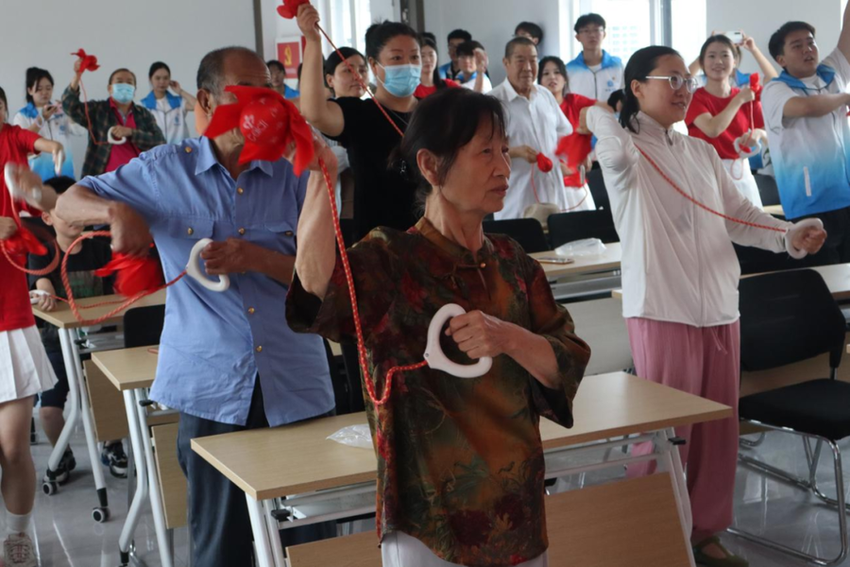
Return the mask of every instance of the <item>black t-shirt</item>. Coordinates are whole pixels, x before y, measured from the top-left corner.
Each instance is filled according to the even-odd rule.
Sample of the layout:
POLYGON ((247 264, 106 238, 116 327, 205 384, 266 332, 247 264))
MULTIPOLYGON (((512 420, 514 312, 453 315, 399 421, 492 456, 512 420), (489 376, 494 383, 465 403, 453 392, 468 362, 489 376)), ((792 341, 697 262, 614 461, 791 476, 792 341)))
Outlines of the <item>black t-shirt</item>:
MULTIPOLYGON (((86 239, 81 243, 82 247, 78 253, 69 255, 67 266, 69 281, 74 297, 78 299, 113 294, 113 277, 102 278, 95 275, 94 271, 106 265, 111 259, 111 248, 106 242, 94 239, 86 239)), ((47 278, 51 281, 58 297, 67 298, 61 276, 61 263, 64 259, 65 253, 60 250, 59 266, 50 274, 43 276, 30 276, 31 287, 35 289, 35 282, 42 278, 47 278)), ((48 254, 41 256, 30 255, 28 262, 30 269, 37 270, 47 268, 53 256, 53 248, 48 245, 48 254)), ((48 350, 58 347, 59 343, 57 328, 46 323, 42 333, 43 342, 48 350)))
MULTIPOLYGON (((418 216, 415 211, 415 200, 416 184, 412 179, 409 167, 400 162, 389 164, 390 154, 400 145, 401 136, 388 122, 374 101, 348 97, 332 100, 341 107, 345 123, 343 132, 338 136, 331 138, 341 143, 347 149, 355 183, 354 196, 354 237, 356 242, 375 227, 384 226, 405 231, 417 222, 418 216)), ((413 114, 396 112, 386 109, 389 115, 403 132, 406 128, 413 114)))

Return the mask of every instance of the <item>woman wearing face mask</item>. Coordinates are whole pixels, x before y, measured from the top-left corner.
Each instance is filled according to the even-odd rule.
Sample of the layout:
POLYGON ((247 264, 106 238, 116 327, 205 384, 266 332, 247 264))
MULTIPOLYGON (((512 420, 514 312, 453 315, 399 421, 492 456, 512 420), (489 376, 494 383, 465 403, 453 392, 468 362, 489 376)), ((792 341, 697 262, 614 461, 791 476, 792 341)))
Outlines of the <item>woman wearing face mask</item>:
MULTIPOLYGON (((74 177, 73 159, 69 150, 68 134, 83 135, 85 130, 72 122, 62 109, 61 103, 52 101, 54 82, 50 72, 33 66, 26 71, 26 91, 27 105, 16 113, 12 123, 37 134, 45 139, 59 142, 65 149, 65 157, 61 175, 74 177)), ((31 169, 41 176, 45 181, 56 176, 52 155, 41 153, 28 156, 28 161, 31 169)))
POLYGON ((149 69, 149 78, 152 88, 151 92, 141 102, 144 107, 152 113, 167 143, 178 144, 188 137, 188 129, 186 123, 186 114, 195 107, 197 101, 194 96, 182 89, 180 84, 176 81, 171 80, 171 71, 167 64, 160 62, 155 62, 149 69), (170 87, 176 94, 169 92, 170 87))
POLYGON ((136 85, 136 76, 127 69, 118 69, 111 74, 108 82, 109 100, 87 101, 87 111, 80 97, 81 58, 74 63, 74 76, 62 96, 62 105, 65 112, 74 122, 89 129, 89 140, 82 172, 83 177, 112 171, 127 163, 141 153, 166 142, 151 112, 143 107, 133 103, 136 85), (109 141, 110 134, 114 142, 109 141))
POLYGON ((437 46, 435 41, 428 37, 423 36, 420 38, 421 48, 422 69, 421 73, 420 84, 414 93, 414 96, 421 99, 435 93, 438 89, 442 89, 448 87, 459 87, 462 85, 451 79, 442 79, 437 68, 438 56, 437 46))
POLYGON ((705 140, 714 147, 739 191, 757 207, 762 208, 762 202, 758 188, 751 172, 747 155, 760 145, 767 143, 761 104, 748 84, 740 88, 730 86, 736 70, 735 46, 726 35, 716 35, 709 38, 701 48, 699 62, 706 78, 706 85, 695 92, 685 120, 690 135, 705 140))
POLYGON ((355 180, 353 236, 357 241, 375 227, 382 226, 405 230, 416 222, 414 202, 415 186, 402 161, 387 165, 390 154, 400 144, 402 136, 396 129, 405 131, 417 102, 413 92, 419 84, 421 71, 420 48, 416 32, 405 24, 389 22, 371 25, 366 34, 366 55, 377 85, 374 96, 390 117, 392 125, 373 101, 350 97, 327 100, 324 89, 321 38, 316 26, 320 19, 315 8, 307 3, 298 8, 298 24, 306 39, 301 85, 301 112, 314 127, 329 137, 340 142, 347 149, 355 180))
MULTIPOLYGON (((618 124, 612 113, 593 107, 582 112, 582 122, 597 137, 596 152, 609 194, 616 227, 623 245, 623 306, 635 367, 639 376, 737 408, 740 365, 740 334, 737 291, 740 269, 732 243, 780 252, 816 253, 827 235, 822 228, 804 227, 781 221, 755 207, 737 189, 713 147, 703 141, 675 132, 671 126, 684 118, 696 84, 679 53, 669 47, 653 46, 635 52, 625 70, 625 97, 618 124), (704 205, 734 218, 782 229, 776 232, 732 222, 703 210, 673 189, 673 183, 704 205)), ((746 566, 747 562, 724 549, 715 535, 731 525, 738 440, 738 417, 728 419, 677 429, 677 435, 687 440, 680 453, 688 471, 688 487, 693 513, 692 541, 697 562, 709 566, 746 566)), ((629 468, 629 475, 648 474, 654 467, 638 465, 629 468)), ((653 448, 644 444, 633 448, 632 455, 650 454, 653 448)))

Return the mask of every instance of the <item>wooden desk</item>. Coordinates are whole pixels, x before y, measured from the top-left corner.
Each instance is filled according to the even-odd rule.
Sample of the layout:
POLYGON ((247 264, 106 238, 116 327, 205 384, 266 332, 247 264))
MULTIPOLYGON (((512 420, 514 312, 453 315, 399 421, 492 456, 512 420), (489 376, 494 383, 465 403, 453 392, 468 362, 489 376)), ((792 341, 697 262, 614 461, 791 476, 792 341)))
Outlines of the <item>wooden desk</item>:
MULTIPOLYGON (((364 413, 349 415, 325 418, 278 428, 247 431, 192 440, 192 448, 245 492, 262 566, 280 564, 279 538, 270 537, 277 523, 270 519, 270 499, 375 482, 376 463, 373 451, 349 447, 325 439, 344 426, 367 422, 364 413)), ((638 433, 661 432, 668 439, 674 435, 673 427, 731 417, 731 408, 619 372, 585 377, 574 403, 576 427, 569 430, 546 420, 541 420, 541 436, 547 453, 560 448, 595 442, 603 442, 612 437, 638 433)), ((661 449, 672 464, 667 469, 676 479, 677 500, 683 511, 683 529, 689 513, 686 489, 677 450, 661 449)))
MULTIPOLYGON (((85 326, 76 319, 69 305, 63 302, 58 302, 55 311, 46 312, 33 305, 33 314, 37 317, 62 329, 75 329, 85 326)), ((164 305, 166 297, 166 290, 161 290, 133 304, 130 308, 159 305, 164 305)), ((86 319, 96 319, 106 314, 116 308, 118 303, 87 309, 81 310, 81 315, 86 319)), ((77 306, 82 307, 103 302, 118 301, 126 299, 118 295, 102 296, 76 300, 77 306)), ((113 325, 119 323, 123 320, 123 311, 104 321, 103 325, 113 325)))
POLYGON ((150 352, 151 347, 146 347, 92 353, 92 361, 123 396, 137 472, 137 487, 119 539, 119 550, 123 559, 127 558, 145 499, 149 498, 161 561, 164 567, 174 567, 168 530, 185 525, 187 485, 179 466, 176 453, 177 427, 177 414, 173 412, 155 412, 149 417, 148 409, 140 403, 147 400, 146 389, 152 386, 156 373, 158 354, 150 352))
MULTIPOLYGON (((599 255, 579 257, 575 257, 572 264, 558 264, 540 263, 549 279, 556 279, 569 276, 599 272, 611 271, 620 269, 622 251, 621 244, 619 242, 607 244, 605 252, 599 255)), ((559 256, 553 251, 530 254, 534 258, 559 256)))
POLYGON ((781 204, 775 205, 766 206, 762 209, 768 213, 775 216, 784 216, 784 211, 781 204))

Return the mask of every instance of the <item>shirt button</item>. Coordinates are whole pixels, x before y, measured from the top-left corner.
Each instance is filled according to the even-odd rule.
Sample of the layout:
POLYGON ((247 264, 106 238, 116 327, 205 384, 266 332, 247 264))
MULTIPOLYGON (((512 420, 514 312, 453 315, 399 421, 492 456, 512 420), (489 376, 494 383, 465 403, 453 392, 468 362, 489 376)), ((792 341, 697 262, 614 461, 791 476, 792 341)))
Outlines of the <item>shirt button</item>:
POLYGON ((480 266, 481 270, 482 269, 486 268, 486 263, 481 263, 480 266))
POLYGON ((244 193, 244 189, 242 187, 238 187, 237 189, 237 193, 240 195, 242 195, 244 193))
POLYGON ((246 231, 245 230, 244 228, 239 228, 238 231, 239 235, 244 235, 246 231))
POLYGON ((184 149, 187 154, 192 152, 192 149, 189 147, 185 147, 184 149))
POLYGON ((257 346, 255 350, 256 350, 257 353, 261 353, 263 349, 264 348, 260 345, 261 346, 257 346))
POLYGON ((249 307, 247 311, 248 311, 249 314, 254 314, 255 312, 255 308, 251 307, 249 307))
POLYGON ((284 235, 288 237, 289 237, 293 236, 293 232, 291 231, 285 231, 284 235))
POLYGON ((187 234, 191 236, 194 232, 193 228, 189 227, 187 230, 187 234))

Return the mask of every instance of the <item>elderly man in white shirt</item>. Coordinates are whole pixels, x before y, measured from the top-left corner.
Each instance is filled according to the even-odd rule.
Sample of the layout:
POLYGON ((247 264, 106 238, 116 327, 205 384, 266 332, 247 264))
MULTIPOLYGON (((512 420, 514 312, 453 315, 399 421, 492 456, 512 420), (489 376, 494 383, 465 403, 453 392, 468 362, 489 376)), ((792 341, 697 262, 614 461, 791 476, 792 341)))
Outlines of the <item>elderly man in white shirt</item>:
POLYGON ((559 139, 572 133, 573 129, 550 92, 536 84, 538 69, 538 56, 535 44, 529 38, 517 37, 507 43, 503 61, 507 75, 506 81, 488 93, 501 101, 506 108, 512 170, 504 208, 495 214, 496 219, 522 218, 527 207, 537 203, 552 203, 562 210, 593 210, 595 206, 590 195, 578 206, 585 193, 564 186, 563 177, 566 172, 558 164, 558 158, 554 155, 559 139), (538 167, 537 157, 541 152, 556 165, 548 172, 543 172, 538 167))

